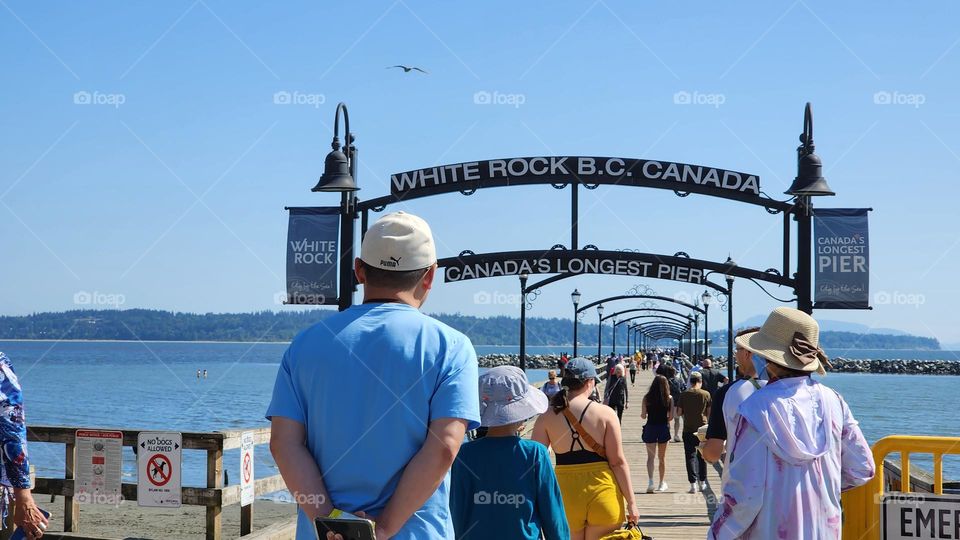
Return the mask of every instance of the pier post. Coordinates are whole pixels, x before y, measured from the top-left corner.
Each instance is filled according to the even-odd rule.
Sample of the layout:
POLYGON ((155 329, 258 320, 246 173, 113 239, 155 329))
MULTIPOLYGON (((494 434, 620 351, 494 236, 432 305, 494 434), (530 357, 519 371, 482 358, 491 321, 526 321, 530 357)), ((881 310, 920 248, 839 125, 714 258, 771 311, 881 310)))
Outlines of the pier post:
MULTIPOLYGON (((79 506, 75 500, 73 495, 64 496, 64 532, 79 532, 79 506)), ((65 478, 73 481, 75 490, 75 462, 75 443, 65 443, 65 478)))
MULTIPOLYGON (((207 450, 207 488, 222 488, 222 458, 223 454, 222 445, 222 441, 220 441, 218 448, 207 450)), ((206 506, 206 534, 205 538, 208 540, 221 540, 221 516, 222 508, 219 502, 213 506, 206 506)))

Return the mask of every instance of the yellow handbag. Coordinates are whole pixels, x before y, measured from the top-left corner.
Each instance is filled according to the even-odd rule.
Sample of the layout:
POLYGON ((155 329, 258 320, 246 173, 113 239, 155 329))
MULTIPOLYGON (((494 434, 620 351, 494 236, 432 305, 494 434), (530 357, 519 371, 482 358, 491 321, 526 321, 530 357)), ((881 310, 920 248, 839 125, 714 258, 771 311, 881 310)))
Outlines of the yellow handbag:
POLYGON ((628 522, 625 526, 606 535, 600 538, 600 540, 654 540, 652 537, 645 535, 635 523, 628 522))

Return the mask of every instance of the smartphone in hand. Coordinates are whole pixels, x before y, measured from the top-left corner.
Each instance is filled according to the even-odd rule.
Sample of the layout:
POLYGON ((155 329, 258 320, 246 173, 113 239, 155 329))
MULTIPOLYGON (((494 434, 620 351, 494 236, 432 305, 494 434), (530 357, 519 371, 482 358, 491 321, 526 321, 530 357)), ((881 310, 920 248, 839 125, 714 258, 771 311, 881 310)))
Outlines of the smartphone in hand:
MULTIPOLYGON (((10 540, 26 540, 26 534, 24 529, 18 527, 13 533, 10 537, 10 540)), ((41 508, 37 509, 49 520, 51 513, 41 508)))
POLYGON ((353 519, 331 518, 315 518, 315 525, 318 539, 322 540, 326 540, 328 531, 339 534, 346 540, 375 540, 374 524, 371 520, 352 518, 353 519))

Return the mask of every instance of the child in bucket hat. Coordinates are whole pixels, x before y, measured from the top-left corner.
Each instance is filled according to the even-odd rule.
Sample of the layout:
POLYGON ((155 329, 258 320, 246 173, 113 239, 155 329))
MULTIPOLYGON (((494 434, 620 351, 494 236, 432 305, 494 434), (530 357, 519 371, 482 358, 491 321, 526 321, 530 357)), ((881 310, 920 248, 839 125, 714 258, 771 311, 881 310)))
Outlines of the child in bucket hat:
POLYGON ((543 392, 529 384, 523 371, 513 366, 499 366, 481 375, 479 380, 481 425, 487 428, 486 436, 463 445, 452 468, 450 504, 457 539, 515 538, 530 539, 566 539, 570 536, 559 489, 547 448, 540 443, 520 438, 519 433, 526 421, 548 409, 548 400, 543 392))

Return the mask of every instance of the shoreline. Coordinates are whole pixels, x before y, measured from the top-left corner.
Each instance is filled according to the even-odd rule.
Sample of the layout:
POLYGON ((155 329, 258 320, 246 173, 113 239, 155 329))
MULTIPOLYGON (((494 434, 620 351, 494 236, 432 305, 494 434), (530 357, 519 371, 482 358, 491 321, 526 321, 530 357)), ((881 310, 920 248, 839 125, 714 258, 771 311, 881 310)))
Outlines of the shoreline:
MULTIPOLYGON (((960 361, 946 360, 886 359, 848 359, 841 357, 831 359, 832 367, 827 373, 901 374, 906 375, 960 375, 960 361)), ((479 368, 489 368, 506 365, 519 365, 519 354, 496 354, 478 355, 479 368)), ((527 354, 527 368, 546 370, 557 368, 558 355, 547 355, 527 354)), ((714 359, 717 367, 725 366, 725 358, 714 359)))

